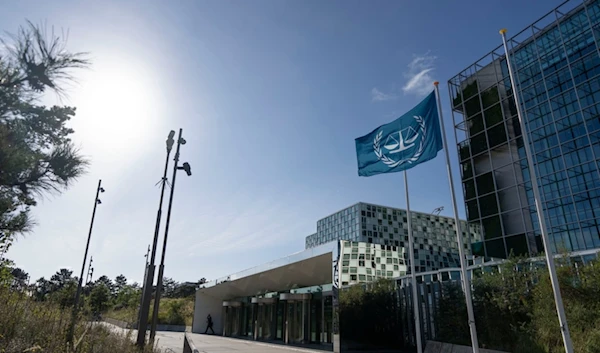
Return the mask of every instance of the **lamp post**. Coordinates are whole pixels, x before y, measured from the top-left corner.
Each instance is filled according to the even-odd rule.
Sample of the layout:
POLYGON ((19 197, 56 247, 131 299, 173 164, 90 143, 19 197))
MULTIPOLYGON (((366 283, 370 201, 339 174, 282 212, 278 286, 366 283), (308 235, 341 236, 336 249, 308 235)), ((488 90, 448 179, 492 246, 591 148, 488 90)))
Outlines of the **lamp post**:
POLYGON ((79 306, 80 294, 81 296, 82 283, 86 262, 88 253, 91 236, 95 217, 96 209, 97 205, 101 204, 99 197, 99 193, 105 192, 101 185, 101 180, 99 180, 96 195, 95 195, 93 211, 88 235, 82 266, 80 275, 78 281, 78 285, 76 293, 75 300, 72 312, 71 321, 69 328, 67 332, 67 342, 72 345, 73 341, 74 330, 79 306))
POLYGON ((167 175, 170 153, 173 148, 175 131, 171 130, 166 141, 166 148, 167 152, 163 176, 161 180, 162 185, 159 206, 157 213, 153 242, 150 261, 147 265, 142 295, 142 304, 140 308, 138 327, 138 334, 136 344, 141 348, 145 345, 146 329, 147 329, 149 309, 152 292, 155 267, 156 248, 158 239, 162 212, 162 207, 166 182, 167 182, 167 175))
POLYGON ((179 131, 178 141, 175 155, 171 189, 164 235, 162 252, 161 255, 161 262, 159 267, 158 282, 156 290, 153 312, 152 322, 150 336, 150 341, 153 341, 155 336, 160 298, 162 289, 164 268, 164 264, 170 220, 171 213, 174 194, 177 171, 180 170, 184 170, 188 176, 191 176, 191 167, 186 161, 182 166, 178 166, 180 146, 186 143, 186 140, 182 138, 182 128, 179 131))
POLYGON ((142 286, 141 291, 142 295, 140 297, 140 302, 138 310, 138 315, 137 322, 139 325, 139 321, 141 317, 142 308, 143 304, 145 289, 145 284, 148 268, 149 255, 151 250, 151 246, 149 244, 147 250, 147 251, 145 255, 144 254, 145 260, 145 270, 143 278, 142 286))

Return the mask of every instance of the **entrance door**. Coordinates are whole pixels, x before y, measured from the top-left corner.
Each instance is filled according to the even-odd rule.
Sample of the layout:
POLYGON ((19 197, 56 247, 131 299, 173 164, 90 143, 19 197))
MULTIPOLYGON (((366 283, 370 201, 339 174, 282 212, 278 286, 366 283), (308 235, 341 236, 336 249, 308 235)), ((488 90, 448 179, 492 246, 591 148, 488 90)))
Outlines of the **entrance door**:
POLYGON ((239 307, 231 307, 231 313, 230 317, 231 321, 230 332, 232 333, 229 335, 234 337, 239 336, 240 332, 239 333, 240 319, 240 314, 241 308, 239 307))
POLYGON ((324 338, 321 343, 332 343, 333 316, 332 296, 325 296, 324 299, 324 338))
POLYGON ((254 331, 254 323, 255 317, 254 317, 256 309, 255 308, 257 304, 251 304, 246 306, 245 307, 245 326, 244 324, 245 329, 244 334, 249 337, 253 337, 254 331))
POLYGON ((309 341, 313 343, 318 343, 321 341, 322 323, 322 302, 321 298, 316 299, 310 299, 310 312, 309 335, 309 341))
POLYGON ((275 339, 278 340, 282 340, 284 339, 284 335, 286 316, 287 310, 286 305, 288 304, 284 301, 279 301, 277 304, 276 327, 276 334, 275 339))
POLYGON ((300 343, 304 340, 303 319, 303 301, 294 301, 292 302, 288 302, 288 308, 287 313, 288 313, 289 337, 289 343, 300 343))
POLYGON ((272 339, 272 331, 274 316, 275 307, 275 303, 265 303, 263 304, 259 304, 258 309, 258 320, 257 324, 258 328, 258 333, 257 338, 260 340, 268 340, 272 339))

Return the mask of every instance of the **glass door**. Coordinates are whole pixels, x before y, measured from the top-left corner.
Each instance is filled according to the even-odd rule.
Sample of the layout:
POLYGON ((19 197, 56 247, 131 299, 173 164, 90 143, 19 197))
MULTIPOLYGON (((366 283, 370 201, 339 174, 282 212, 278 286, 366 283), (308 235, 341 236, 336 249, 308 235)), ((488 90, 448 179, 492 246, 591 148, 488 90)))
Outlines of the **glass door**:
POLYGON ((250 304, 245 307, 246 314, 245 317, 245 330, 246 336, 251 337, 253 337, 254 331, 254 322, 255 318, 254 316, 256 309, 256 304, 250 304))
POLYGON ((310 312, 309 335, 309 341, 315 343, 319 343, 322 330, 322 302, 321 298, 315 299, 310 300, 310 312))
POLYGON ((284 338, 284 334, 286 315, 286 302, 284 301, 279 301, 277 304, 276 330, 276 335, 275 339, 278 340, 283 340, 284 338))
POLYGON ((332 343, 333 316, 332 296, 325 296, 324 299, 324 337, 325 335, 323 343, 332 343))

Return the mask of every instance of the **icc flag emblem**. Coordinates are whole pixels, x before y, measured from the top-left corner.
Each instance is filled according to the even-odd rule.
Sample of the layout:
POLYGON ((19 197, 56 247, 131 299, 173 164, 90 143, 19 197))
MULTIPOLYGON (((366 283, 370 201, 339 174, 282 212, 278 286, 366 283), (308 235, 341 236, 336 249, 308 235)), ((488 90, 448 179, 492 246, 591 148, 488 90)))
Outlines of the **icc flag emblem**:
POLYGON ((421 102, 407 113, 394 121, 377 128, 370 133, 355 140, 358 165, 359 176, 368 176, 385 173, 402 171, 434 158, 442 148, 443 144, 439 125, 437 105, 434 91, 421 102))

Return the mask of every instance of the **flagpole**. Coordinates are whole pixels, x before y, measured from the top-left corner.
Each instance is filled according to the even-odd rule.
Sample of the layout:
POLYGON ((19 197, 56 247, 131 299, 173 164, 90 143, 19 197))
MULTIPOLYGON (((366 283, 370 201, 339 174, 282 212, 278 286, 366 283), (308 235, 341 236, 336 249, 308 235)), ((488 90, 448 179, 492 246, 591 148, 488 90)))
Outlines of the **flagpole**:
POLYGON ((416 275, 414 255, 413 235, 411 221, 411 215, 409 199, 409 195, 407 175, 407 171, 404 169, 404 179, 406 199, 407 220, 409 247, 409 257, 411 272, 411 284, 413 295, 413 305, 415 321, 415 328, 417 351, 419 353, 423 353, 421 334, 420 315, 418 295, 416 279, 416 275))
POLYGON ((445 153, 447 169, 455 221, 455 226, 457 238, 461 269, 461 274, 463 281, 463 290, 465 294, 465 298, 467 307, 468 320, 470 332, 473 353, 479 353, 479 347, 472 300, 470 280, 467 273, 466 257, 464 253, 462 232, 460 219, 459 218, 452 173, 446 136, 443 115, 442 116, 441 102, 439 92, 439 82, 435 81, 434 84, 437 101, 438 110, 444 153, 445 153))
POLYGON ((566 353, 573 353, 573 347, 568 326, 555 265, 550 242, 548 238, 546 222, 543 212, 537 177, 528 135, 524 121, 522 116, 520 103, 509 54, 506 38, 506 29, 502 29, 500 32, 503 42, 511 85, 513 89, 513 93, 524 146, 526 154, 528 168, 534 195, 536 210, 545 252, 546 259, 549 270, 552 287, 564 345, 566 353))

